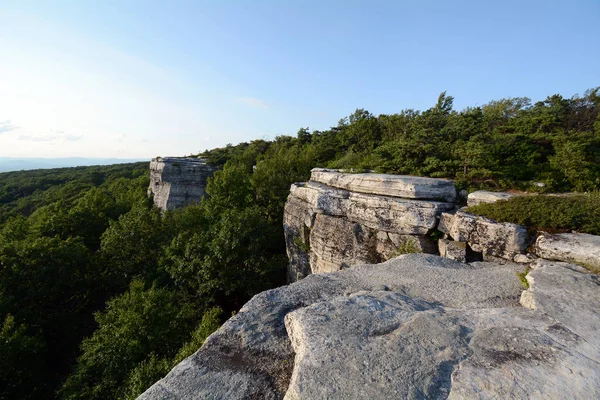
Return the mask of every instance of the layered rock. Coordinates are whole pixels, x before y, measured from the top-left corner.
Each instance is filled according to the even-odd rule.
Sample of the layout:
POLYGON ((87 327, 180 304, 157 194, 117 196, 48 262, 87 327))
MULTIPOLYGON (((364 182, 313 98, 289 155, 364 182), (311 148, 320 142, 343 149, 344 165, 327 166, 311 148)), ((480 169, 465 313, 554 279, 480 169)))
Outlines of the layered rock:
POLYGON ((600 397, 600 305, 598 297, 598 277, 576 266, 539 260, 527 277, 530 287, 524 293, 516 274, 524 267, 511 263, 504 265, 484 262, 465 264, 431 255, 410 254, 376 265, 366 265, 335 272, 312 275, 297 283, 258 294, 208 339, 202 348, 179 365, 142 395, 140 399, 246 399, 250 398, 285 399, 493 398, 574 398, 587 399, 600 397))
POLYGON ((205 188, 207 183, 207 179, 212 176, 217 169, 207 164, 202 158, 182 157, 158 157, 153 159, 150 164, 150 184, 148 190, 148 196, 152 196, 155 206, 164 211, 176 209, 200 201, 205 194, 205 188))
POLYGON ((568 262, 573 262, 582 265, 595 272, 600 272, 600 236, 578 233, 569 233, 555 234, 541 233, 538 237, 535 244, 535 253, 540 257, 552 260, 556 260, 568 262))
POLYGON ((311 174, 311 181, 325 184, 332 187, 344 189, 355 192, 412 199, 418 199, 437 200, 447 202, 454 202, 456 198, 456 189, 453 181, 442 179, 436 179, 424 177, 383 174, 368 173, 356 174, 344 173, 336 170, 314 168, 311 174))
POLYGON ((414 252, 437 253, 437 245, 428 235, 435 229, 442 212, 454 209, 455 204, 431 199, 455 199, 455 188, 451 181, 437 179, 375 174, 347 174, 330 170, 314 169, 309 182, 293 184, 285 206, 284 225, 290 268, 288 272, 289 280, 293 282, 312 273, 331 272, 360 263, 372 263, 384 261, 395 255, 414 252), (410 198, 394 197, 402 195, 410 198))

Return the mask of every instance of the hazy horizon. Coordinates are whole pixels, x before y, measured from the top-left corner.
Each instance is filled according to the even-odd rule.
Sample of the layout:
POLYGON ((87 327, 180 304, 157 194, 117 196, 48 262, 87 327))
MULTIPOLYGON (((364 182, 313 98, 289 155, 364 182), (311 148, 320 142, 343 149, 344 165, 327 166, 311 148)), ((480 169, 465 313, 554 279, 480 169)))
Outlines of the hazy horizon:
POLYGON ((150 161, 150 159, 105 158, 66 157, 51 158, 47 157, 4 157, 0 156, 0 173, 27 170, 41 169, 62 168, 98 165, 107 165, 150 161))

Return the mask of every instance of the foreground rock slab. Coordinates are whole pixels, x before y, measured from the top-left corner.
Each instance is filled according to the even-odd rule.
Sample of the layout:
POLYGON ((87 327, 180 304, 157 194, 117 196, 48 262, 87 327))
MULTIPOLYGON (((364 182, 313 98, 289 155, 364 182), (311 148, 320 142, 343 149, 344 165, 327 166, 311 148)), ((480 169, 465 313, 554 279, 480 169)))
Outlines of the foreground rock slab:
POLYGON ((144 393, 140 399, 251 399, 293 399, 486 398, 592 399, 600 397, 600 313, 598 277, 575 265, 537 260, 527 277, 530 287, 525 291, 516 275, 525 267, 514 264, 474 263, 469 265, 432 255, 412 254, 399 257, 382 264, 360 266, 337 272, 312 275, 299 282, 257 295, 208 339, 204 346, 144 393))
POLYGON ((600 236, 578 233, 569 233, 555 234, 541 233, 536 241, 535 248, 535 252, 539 257, 548 259, 574 263, 582 265, 594 272, 600 273, 600 236))
POLYGON ((513 265, 505 266, 489 263, 469 265, 431 255, 411 254, 396 258, 381 264, 360 266, 338 272, 313 275, 293 284, 258 294, 209 338, 201 349, 177 366, 164 378, 158 382, 142 395, 140 399, 243 399, 250 398, 281 399, 287 390, 293 367, 295 354, 285 328, 284 319, 290 312, 316 303, 350 295, 362 291, 387 291, 455 308, 481 308, 511 306, 518 306, 521 287, 515 273, 521 267, 513 265))
POLYGON ((286 316, 286 326, 296 353, 294 372, 285 399, 349 399, 354 398, 371 399, 436 398, 448 395, 451 386, 450 375, 455 365, 468 354, 468 332, 455 322, 455 318, 447 316, 433 304, 412 299, 397 293, 383 292, 357 293, 357 294, 320 303, 292 312, 286 316))

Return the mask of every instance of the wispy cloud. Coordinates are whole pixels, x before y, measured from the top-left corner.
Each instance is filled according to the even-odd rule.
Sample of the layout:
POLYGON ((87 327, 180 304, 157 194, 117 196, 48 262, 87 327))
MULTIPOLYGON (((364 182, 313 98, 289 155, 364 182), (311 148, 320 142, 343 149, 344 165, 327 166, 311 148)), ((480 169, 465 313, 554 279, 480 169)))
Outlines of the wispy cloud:
POLYGON ((47 134, 31 135, 21 135, 17 138, 22 141, 39 142, 43 142, 52 144, 55 143, 72 142, 80 140, 84 135, 75 135, 66 133, 63 131, 57 131, 51 130, 51 133, 47 134))
POLYGON ((4 120, 6 121, 0 122, 0 133, 4 133, 18 128, 18 126, 13 125, 11 122, 11 120, 4 120))
POLYGON ((236 101, 245 103, 246 104, 250 106, 255 108, 266 109, 270 109, 270 107, 267 103, 260 99, 249 97, 237 97, 236 101))

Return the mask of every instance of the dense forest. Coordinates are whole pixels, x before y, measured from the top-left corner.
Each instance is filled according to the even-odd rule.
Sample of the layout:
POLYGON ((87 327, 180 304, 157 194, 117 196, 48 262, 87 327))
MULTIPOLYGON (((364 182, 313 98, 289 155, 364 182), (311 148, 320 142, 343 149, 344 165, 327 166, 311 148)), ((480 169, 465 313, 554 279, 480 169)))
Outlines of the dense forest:
POLYGON ((600 87, 569 99, 554 95, 533 104, 528 98, 509 98, 458 111, 453 109, 453 98, 443 92, 435 105, 426 111, 404 110, 396 114, 376 116, 360 108, 327 131, 299 130, 295 136, 278 136, 272 141, 259 140, 207 151, 201 154, 221 169, 209 180, 206 199, 195 205, 161 214, 146 196, 148 163, 0 173, 0 399, 133 399, 201 345, 206 337, 255 293, 284 284, 286 260, 282 225, 283 207, 291 182, 307 180, 314 166, 452 178, 461 189, 491 188, 549 192, 572 191, 585 192, 600 191, 600 87))

